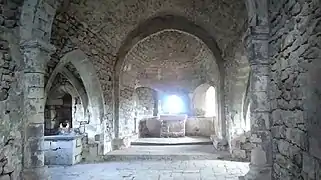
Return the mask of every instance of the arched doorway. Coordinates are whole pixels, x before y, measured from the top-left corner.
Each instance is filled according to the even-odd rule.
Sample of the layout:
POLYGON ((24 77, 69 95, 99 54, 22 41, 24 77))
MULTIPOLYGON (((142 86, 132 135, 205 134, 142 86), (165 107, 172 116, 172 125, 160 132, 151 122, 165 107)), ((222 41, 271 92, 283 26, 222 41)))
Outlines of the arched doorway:
POLYGON ((61 95, 63 96, 48 99, 45 108, 45 136, 56 135, 60 134, 60 125, 67 123, 69 124, 69 128, 73 128, 72 109, 72 97, 69 93, 65 93, 61 95))

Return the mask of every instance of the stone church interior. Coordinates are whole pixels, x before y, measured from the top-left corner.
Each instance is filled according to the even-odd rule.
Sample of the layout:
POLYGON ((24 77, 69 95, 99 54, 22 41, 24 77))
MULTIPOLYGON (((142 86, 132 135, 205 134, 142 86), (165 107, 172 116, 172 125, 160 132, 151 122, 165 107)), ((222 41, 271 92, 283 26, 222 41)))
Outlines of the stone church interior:
POLYGON ((0 180, 175 180, 321 180, 321 0, 118 0, 0 0, 0 180))

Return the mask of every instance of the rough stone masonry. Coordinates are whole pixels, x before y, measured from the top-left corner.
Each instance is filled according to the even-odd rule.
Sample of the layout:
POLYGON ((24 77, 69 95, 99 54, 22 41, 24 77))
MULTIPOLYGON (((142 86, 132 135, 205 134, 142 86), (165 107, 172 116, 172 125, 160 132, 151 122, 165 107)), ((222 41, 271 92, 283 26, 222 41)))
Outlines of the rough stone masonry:
POLYGON ((197 88, 205 84, 215 87, 217 91, 217 115, 213 135, 213 142, 227 142, 223 144, 235 159, 245 159, 251 161, 249 173, 243 179, 270 179, 313 180, 321 179, 321 141, 319 137, 321 128, 320 68, 321 48, 320 29, 321 5, 319 0, 214 0, 210 1, 182 0, 156 0, 152 1, 140 0, 94 0, 90 1, 78 0, 0 0, 0 180, 43 180, 47 178, 44 163, 44 115, 47 99, 54 90, 56 79, 61 76, 67 80, 83 109, 75 123, 83 127, 86 151, 82 158, 86 161, 97 159, 109 152, 128 145, 131 139, 137 136, 140 120, 134 113, 141 110, 136 107, 140 99, 143 106, 149 106, 147 114, 154 113, 155 103, 147 102, 153 98, 148 93, 137 98, 135 92, 139 88, 146 88, 163 93, 177 93, 192 103, 189 94, 193 94, 197 88), (249 109, 247 121, 245 109, 249 109))

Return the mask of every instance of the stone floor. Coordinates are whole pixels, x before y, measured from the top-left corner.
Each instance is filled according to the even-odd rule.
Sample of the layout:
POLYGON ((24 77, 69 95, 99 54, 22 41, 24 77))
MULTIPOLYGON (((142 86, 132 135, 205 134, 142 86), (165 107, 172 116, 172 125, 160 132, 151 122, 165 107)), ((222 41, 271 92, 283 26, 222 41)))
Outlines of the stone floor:
POLYGON ((167 146, 132 146, 128 148, 121 150, 116 150, 109 153, 104 157, 105 161, 117 161, 140 160, 165 160, 163 159, 170 160, 213 160, 222 159, 226 160, 230 159, 230 154, 226 151, 218 151, 211 145, 169 145, 167 146))
POLYGON ((242 176, 249 170, 248 163, 214 160, 200 160, 178 161, 166 161, 140 161, 118 162, 113 162, 97 164, 82 164, 66 167, 50 167, 49 170, 52 180, 238 180, 238 176, 242 176))

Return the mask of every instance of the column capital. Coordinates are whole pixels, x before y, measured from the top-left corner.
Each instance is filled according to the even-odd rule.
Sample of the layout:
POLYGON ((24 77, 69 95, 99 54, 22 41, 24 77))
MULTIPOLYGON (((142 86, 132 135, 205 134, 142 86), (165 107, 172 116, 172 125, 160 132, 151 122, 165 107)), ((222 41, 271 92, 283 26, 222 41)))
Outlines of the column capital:
POLYGON ((47 42, 40 39, 34 39, 30 40, 27 40, 20 42, 20 46, 22 50, 33 49, 39 49, 43 51, 43 52, 47 52, 49 55, 55 52, 56 50, 55 46, 47 42))
POLYGON ((269 65, 269 56, 268 52, 269 44, 269 35, 270 37, 269 31, 269 27, 267 26, 250 26, 245 33, 243 39, 244 45, 247 52, 249 63, 252 65, 262 65, 264 64, 269 65))
POLYGON ((245 33, 243 37, 243 42, 246 44, 252 41, 253 40, 267 40, 268 42, 270 34, 270 30, 269 26, 249 26, 245 33))

